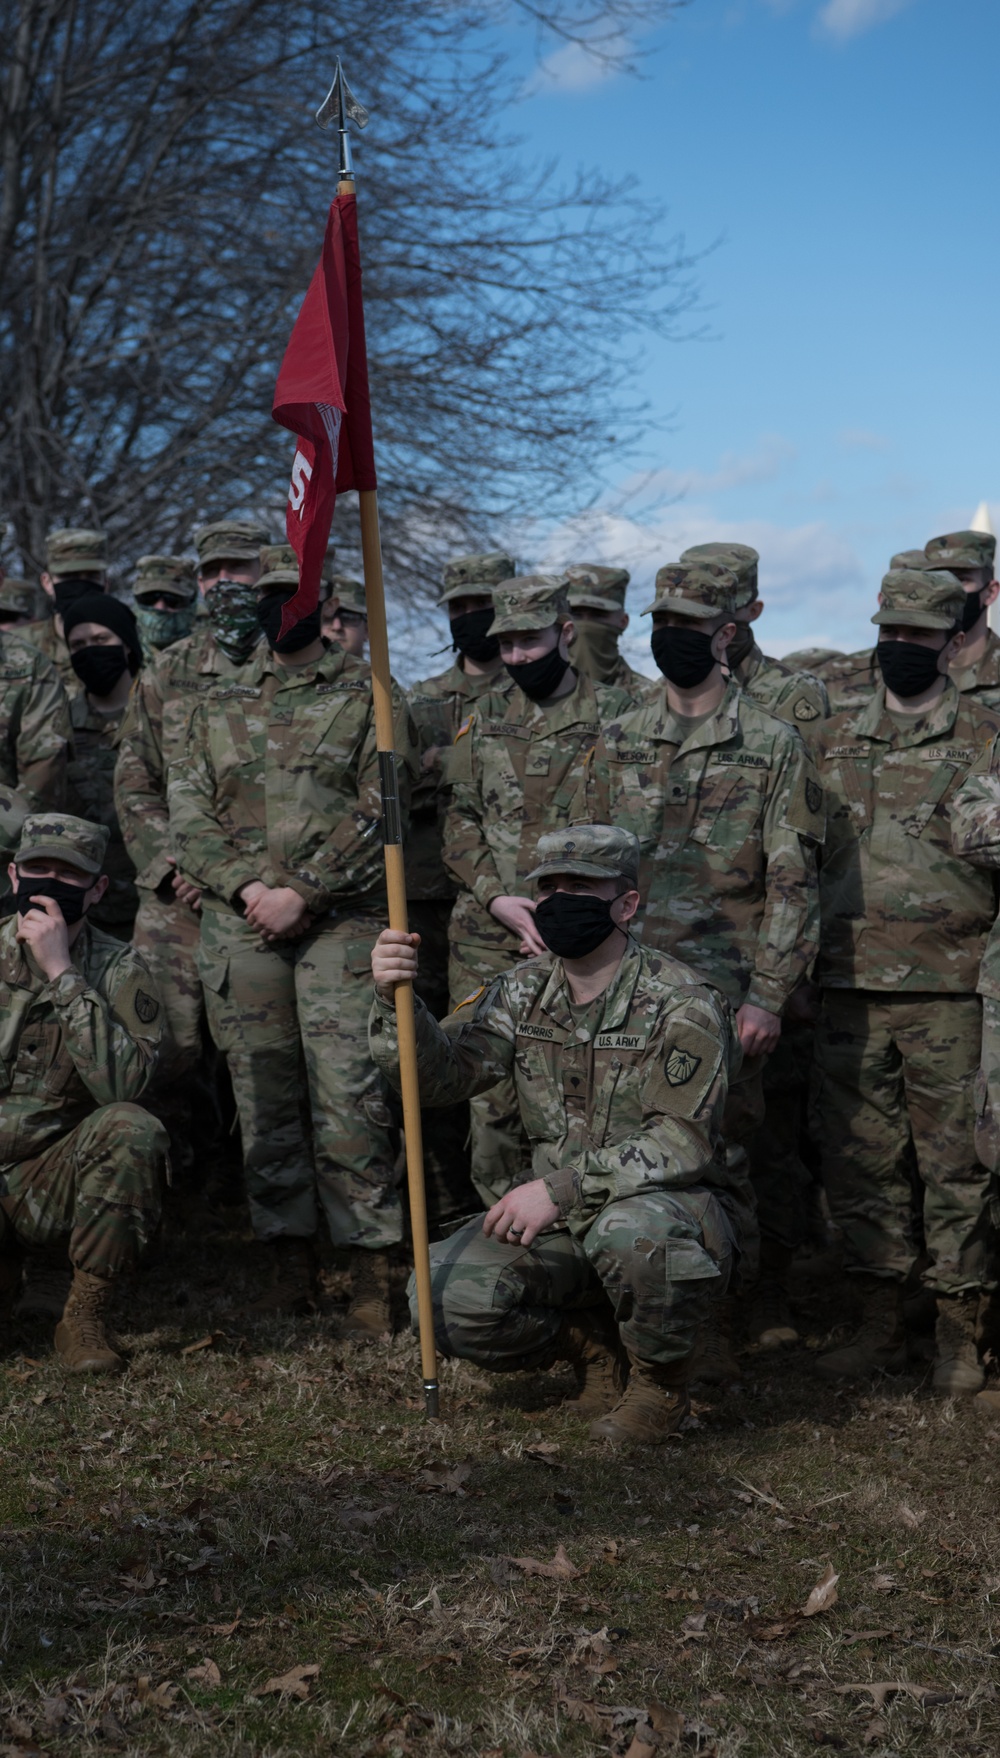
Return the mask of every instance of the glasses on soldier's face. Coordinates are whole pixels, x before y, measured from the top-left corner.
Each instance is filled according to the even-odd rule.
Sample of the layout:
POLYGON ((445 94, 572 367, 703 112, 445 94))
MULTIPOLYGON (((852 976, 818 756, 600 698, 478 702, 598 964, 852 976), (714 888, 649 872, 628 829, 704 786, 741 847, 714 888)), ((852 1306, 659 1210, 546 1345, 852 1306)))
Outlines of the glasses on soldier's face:
POLYGON ((331 627, 339 623, 345 630, 358 627, 367 622, 367 618, 360 613, 339 608, 327 613, 326 622, 331 627))

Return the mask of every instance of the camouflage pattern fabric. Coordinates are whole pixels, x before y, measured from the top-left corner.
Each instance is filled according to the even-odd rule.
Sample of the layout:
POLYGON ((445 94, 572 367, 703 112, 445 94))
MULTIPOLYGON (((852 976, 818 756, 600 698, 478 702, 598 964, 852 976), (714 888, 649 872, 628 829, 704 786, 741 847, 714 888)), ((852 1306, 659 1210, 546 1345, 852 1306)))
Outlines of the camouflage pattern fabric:
POLYGON ((200 567, 204 568, 213 562, 232 560, 254 561, 259 558, 262 549, 270 544, 270 535, 266 528, 256 522, 237 520, 222 520, 205 524, 194 533, 194 542, 200 567))
MULTIPOLYGON (((429 1223, 432 1233, 473 1212, 479 1203, 471 1180, 470 1123, 468 1102, 463 1101, 452 1106, 437 1109, 432 1113, 422 1110, 422 1137, 425 1185, 429 1223)), ((411 900, 408 904, 408 924, 411 931, 420 933, 419 972, 414 990, 435 1019, 442 1019, 449 1011, 448 970, 448 924, 452 906, 450 900, 411 900)), ((396 1122, 402 1128, 402 1106, 396 1110, 396 1122)))
POLYGON ((41 1153, 0 1170, 0 1244, 9 1229, 20 1246, 36 1247, 66 1244, 73 1267, 108 1279, 137 1267, 156 1230, 168 1164, 166 1132, 158 1121, 137 1104, 118 1102, 102 1105, 41 1153))
POLYGON ((998 731, 998 717, 949 685, 925 712, 907 717, 905 729, 887 710, 882 686, 862 712, 835 716, 821 727, 816 759, 827 796, 828 830, 820 879, 822 943, 816 978, 825 988, 974 993, 979 966, 996 909, 992 879, 954 849, 951 801, 998 731))
POLYGON ((16 853, 18 863, 47 859, 67 862, 83 873, 93 877, 99 876, 104 870, 109 834, 105 827, 93 821, 62 812, 36 812, 25 818, 16 853))
POLYGON ((442 593, 437 602, 439 607, 457 597, 479 594, 489 596, 495 585, 517 576, 516 560, 507 552, 491 551, 453 557, 445 565, 442 577, 442 593))
POLYGON ((831 657, 818 660, 808 668, 826 690, 829 703, 829 713, 833 715, 865 708, 881 684, 881 673, 877 665, 873 645, 849 654, 835 654, 831 657))
POLYGON ((919 1221, 905 1167, 911 1141, 923 1194, 923 1232, 930 1263, 921 1277, 926 1286, 945 1294, 995 1285, 994 1254, 989 1222, 990 1174, 975 1156, 975 1086, 982 1039, 981 1004, 976 996, 935 991, 893 994, 827 989, 816 1040, 813 1136, 821 1146, 824 1181, 832 1216, 844 1233, 847 1268, 899 1280, 908 1277, 920 1255, 919 1221))
POLYGON ((365 1030, 371 1000, 371 950, 384 919, 348 915, 299 940, 269 945, 235 912, 206 910, 198 958, 213 1039, 227 1059, 239 1114, 250 1214, 256 1237, 267 1240, 282 1235, 313 1237, 321 1207, 334 1244, 384 1249, 402 1240, 402 1218, 395 1167, 397 1145, 385 1089, 368 1055, 365 1030))
POLYGON ((217 1091, 218 1072, 214 1050, 203 1028, 206 1008, 196 962, 200 939, 200 915, 174 896, 142 891, 131 943, 147 964, 163 1007, 163 1036, 154 1074, 144 1096, 144 1105, 168 1130, 175 1171, 187 1170, 199 1157, 211 1157, 218 1141, 221 1124, 217 1091))
POLYGON ((818 725, 830 712, 827 690, 821 681, 807 671, 794 669, 785 662, 766 657, 755 641, 750 652, 740 663, 732 668, 732 676, 747 697, 766 711, 793 726, 811 745, 818 725))
POLYGON ((30 643, 55 671, 62 688, 70 700, 82 691, 80 681, 73 669, 66 639, 58 630, 55 615, 41 620, 20 626, 17 632, 17 639, 30 643))
POLYGON ((776 1049, 763 1060, 761 1087, 764 1115, 754 1132, 745 1139, 761 1237, 796 1252, 804 1243, 812 1176, 802 1151, 808 1139, 808 1112, 814 1040, 814 1025, 785 1017, 776 1049))
POLYGON ((31 967, 16 937, 19 919, 11 917, 0 928, 0 1171, 45 1153, 100 1106, 136 1101, 149 1081, 160 1036, 163 1011, 149 973, 135 951, 91 926, 88 917, 72 950, 73 968, 51 982, 31 967))
POLYGON ((111 879, 106 895, 89 912, 94 925, 123 939, 130 939, 139 901, 135 881, 135 867, 127 850, 116 810, 114 789, 117 741, 125 710, 101 713, 91 709, 83 692, 71 700, 72 753, 67 769, 67 805, 70 812, 104 826, 109 834, 103 869, 111 879))
POLYGON ((983 1023, 980 1070, 977 1076, 975 1099, 975 1143, 978 1156, 983 1165, 995 1174, 1000 1170, 1000 1001, 992 994, 983 994, 983 1023))
POLYGON ((0 786, 19 790, 32 810, 41 807, 61 809, 65 798, 67 760, 70 735, 69 706, 56 670, 18 634, 0 633, 0 786))
POLYGON ((50 533, 46 545, 46 571, 58 578, 76 575, 99 576, 106 572, 108 565, 107 538, 103 532, 84 528, 63 528, 50 533))
POLYGON ((413 684, 407 693, 408 705, 418 734, 420 770, 412 792, 410 826, 405 852, 407 893, 410 900, 453 899, 457 889, 454 879, 445 868, 442 849, 451 747, 459 727, 477 701, 502 687, 508 676, 500 665, 490 674, 469 675, 458 661, 444 672, 413 684), (424 768, 424 759, 431 750, 438 752, 432 767, 424 768))
POLYGON ((38 591, 32 582, 6 574, 0 581, 0 616, 5 612, 33 621, 37 619, 39 614, 38 591))
POLYGON ((633 710, 607 725, 588 768, 573 818, 618 824, 635 832, 642 852, 640 888, 645 900, 638 925, 644 944, 686 962, 739 1006, 746 1002, 778 1014, 811 966, 818 941, 819 920, 816 851, 824 835, 823 797, 812 762, 798 733, 751 702, 731 682, 716 712, 686 735, 670 711, 664 685, 633 710))
POLYGON ((962 664, 963 656, 960 651, 956 662, 950 667, 950 677, 961 694, 972 696, 984 706, 994 711, 1000 711, 1000 638, 991 628, 988 632, 984 650, 978 661, 972 666, 962 664))

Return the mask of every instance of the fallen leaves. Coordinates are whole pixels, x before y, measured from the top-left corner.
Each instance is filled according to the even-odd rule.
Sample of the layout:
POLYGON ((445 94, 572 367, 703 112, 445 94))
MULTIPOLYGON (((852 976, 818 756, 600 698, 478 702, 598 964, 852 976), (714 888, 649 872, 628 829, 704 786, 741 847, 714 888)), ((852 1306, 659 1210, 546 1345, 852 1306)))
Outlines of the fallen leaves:
POLYGON ((472 1472, 472 1462, 466 1461, 453 1465, 443 1462, 430 1464, 419 1471, 416 1477, 417 1490, 422 1493, 452 1494, 462 1498, 469 1493, 466 1487, 472 1472))
POLYGON ((813 1588, 800 1614, 805 1618, 810 1618, 830 1609, 837 1603, 838 1597, 837 1586, 840 1576, 830 1563, 822 1576, 813 1588))
POLYGON ((851 1683, 833 1687, 836 1694, 844 1696, 856 1693, 866 1693, 870 1695, 872 1709, 877 1713, 884 1708, 889 1697, 896 1694, 906 1695, 922 1706, 941 1705, 962 1699, 967 1693, 958 1689, 944 1690, 937 1686, 924 1686, 905 1681, 883 1681, 877 1682, 851 1683))
POLYGON ((564 1580, 574 1579, 586 1573, 586 1569, 577 1568, 569 1558, 564 1547, 560 1544, 556 1549, 552 1559, 548 1563, 529 1556, 521 1557, 511 1557, 504 1559, 520 1569, 525 1575, 549 1579, 564 1580))
POLYGON ((252 1695, 259 1697, 270 1695, 291 1696, 304 1700, 308 1698, 312 1681, 318 1676, 320 1669, 316 1664, 297 1665, 285 1673, 271 1678, 252 1695))
POLYGON ((200 1664, 187 1670, 184 1675, 186 1679, 193 1683, 209 1688, 218 1688, 221 1684, 221 1673, 217 1664, 207 1656, 200 1664))

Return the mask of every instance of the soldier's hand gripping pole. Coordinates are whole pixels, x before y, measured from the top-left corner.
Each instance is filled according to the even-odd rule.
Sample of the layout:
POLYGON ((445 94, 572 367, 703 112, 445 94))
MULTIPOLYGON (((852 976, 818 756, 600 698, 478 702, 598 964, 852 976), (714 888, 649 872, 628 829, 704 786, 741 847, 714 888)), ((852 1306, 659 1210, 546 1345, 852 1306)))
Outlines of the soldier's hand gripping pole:
MULTIPOLYGON (((393 930, 408 931, 408 917, 394 732, 389 653, 376 489, 359 491, 363 568, 368 619, 376 740, 379 757, 389 921, 393 930)), ((398 983, 394 995, 398 1039, 411 1228, 417 1296, 421 1360, 426 1414, 435 1418, 440 1410, 434 1333, 417 1062, 413 988, 411 983, 398 983)), ((338 128, 340 149, 340 194, 355 193, 348 127, 349 118, 363 129, 369 117, 348 88, 339 59, 334 82, 315 119, 321 126, 338 128)))

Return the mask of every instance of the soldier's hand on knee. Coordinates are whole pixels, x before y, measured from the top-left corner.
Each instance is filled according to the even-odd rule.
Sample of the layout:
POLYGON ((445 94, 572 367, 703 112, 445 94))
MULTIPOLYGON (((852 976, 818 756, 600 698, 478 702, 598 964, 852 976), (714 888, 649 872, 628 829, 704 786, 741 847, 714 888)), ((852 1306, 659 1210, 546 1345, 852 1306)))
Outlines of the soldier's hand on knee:
POLYGON ((515 1246, 530 1246, 536 1237, 559 1218, 559 1207, 553 1202, 542 1178, 514 1187, 489 1210, 483 1221, 483 1234, 515 1246))
POLYGON ((521 952, 529 956, 544 954, 548 950, 535 925, 534 916, 535 902, 527 897, 515 896, 503 896, 493 899, 489 906, 490 914, 503 925, 519 937, 521 952))
POLYGON ((371 958, 373 978, 377 992, 384 1000, 392 1000, 395 985, 400 982, 415 982, 418 972, 417 949, 420 943, 420 935, 387 928, 381 932, 373 948, 371 958))
POLYGON ((772 1053, 776 1047, 781 1034, 781 1020, 779 1015, 750 1004, 744 1004, 736 1013, 736 1024, 742 1049, 746 1057, 772 1053))

